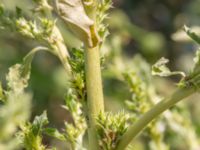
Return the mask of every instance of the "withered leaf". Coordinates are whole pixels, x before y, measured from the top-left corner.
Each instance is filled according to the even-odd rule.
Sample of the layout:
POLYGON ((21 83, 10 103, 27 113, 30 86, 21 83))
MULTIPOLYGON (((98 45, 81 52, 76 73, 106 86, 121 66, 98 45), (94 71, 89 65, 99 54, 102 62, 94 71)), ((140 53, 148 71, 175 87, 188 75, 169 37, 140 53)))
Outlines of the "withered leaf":
POLYGON ((95 28, 95 24, 93 20, 88 17, 85 11, 84 6, 82 2, 82 0, 56 0, 56 5, 58 13, 75 35, 82 41, 83 41, 86 46, 90 47, 94 47, 98 45, 99 41, 99 37, 97 33, 95 28))

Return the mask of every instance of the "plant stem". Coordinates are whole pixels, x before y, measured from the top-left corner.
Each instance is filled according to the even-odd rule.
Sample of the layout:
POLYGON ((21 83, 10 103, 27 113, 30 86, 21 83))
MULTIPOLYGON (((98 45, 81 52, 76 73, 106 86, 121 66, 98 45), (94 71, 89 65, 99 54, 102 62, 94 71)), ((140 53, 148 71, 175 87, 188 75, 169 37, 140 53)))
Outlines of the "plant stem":
POLYGON ((69 64, 68 59, 70 57, 66 46, 64 43, 64 41, 61 33, 60 32, 60 31, 56 25, 53 30, 54 34, 54 35, 56 38, 56 39, 55 43, 51 44, 52 47, 58 57, 63 65, 63 66, 68 73, 72 72, 71 71, 71 68, 69 64))
POLYGON ((101 71, 100 64, 99 47, 94 47, 96 48, 87 48, 85 51, 85 67, 86 79, 87 99, 88 110, 89 124, 88 130, 89 140, 89 150, 98 150, 98 142, 96 130, 95 128, 96 124, 96 119, 100 112, 103 112, 104 110, 103 92, 102 87, 101 71))
MULTIPOLYGON (((99 150, 98 140, 96 128, 96 119, 100 112, 104 112, 104 101, 103 96, 102 81, 101 76, 100 57, 99 46, 99 45, 93 48, 86 48, 85 53, 85 65, 86 83, 87 97, 87 101, 88 111, 87 109, 89 121, 88 126, 89 147, 89 150, 99 150)), ((97 38, 96 40, 98 41, 94 41, 96 37, 92 31, 96 29, 96 14, 97 0, 83 0, 84 4, 85 10, 87 14, 94 22, 94 26, 89 30, 91 30, 92 38, 93 42, 99 42, 97 38)))
POLYGON ((138 121, 137 121, 132 125, 130 126, 126 132, 122 137, 121 140, 118 145, 116 149, 117 150, 124 150, 128 145, 143 129, 154 119, 163 112, 168 109, 175 104, 181 100, 191 95, 192 94, 196 91, 196 89, 192 87, 187 87, 189 88, 183 88, 179 89, 173 93, 170 97, 162 101, 157 104, 151 109, 142 116, 140 117, 138 121))

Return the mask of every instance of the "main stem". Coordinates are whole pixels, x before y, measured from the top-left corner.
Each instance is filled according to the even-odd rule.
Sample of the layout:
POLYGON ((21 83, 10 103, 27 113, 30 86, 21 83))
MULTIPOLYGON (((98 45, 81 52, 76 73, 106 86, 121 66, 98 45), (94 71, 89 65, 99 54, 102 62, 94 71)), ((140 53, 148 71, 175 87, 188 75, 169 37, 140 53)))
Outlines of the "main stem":
POLYGON ((181 100, 189 96, 195 92, 196 91, 195 88, 189 87, 191 88, 186 88, 178 89, 178 90, 174 92, 174 94, 168 98, 162 101, 155 105, 152 109, 147 112, 142 116, 139 119, 139 120, 134 123, 134 124, 130 126, 126 132, 122 137, 120 142, 116 149, 117 150, 124 150, 128 145, 143 129, 154 119, 163 112, 168 109, 175 104, 181 100))
POLYGON ((87 99, 88 109, 89 125, 88 129, 89 143, 89 150, 97 150, 99 149, 97 135, 95 127, 96 127, 96 119, 99 114, 99 113, 104 111, 104 104, 103 97, 102 82, 101 75, 100 60, 99 47, 94 47, 96 48, 87 48, 85 51, 85 67, 86 79, 87 99))

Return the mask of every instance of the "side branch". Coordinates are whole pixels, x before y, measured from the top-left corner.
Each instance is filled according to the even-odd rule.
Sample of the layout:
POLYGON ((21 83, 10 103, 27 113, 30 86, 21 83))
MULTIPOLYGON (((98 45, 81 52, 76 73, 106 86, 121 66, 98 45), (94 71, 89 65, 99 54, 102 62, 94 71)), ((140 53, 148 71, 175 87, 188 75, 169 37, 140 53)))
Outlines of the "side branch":
POLYGON ((167 98, 164 100, 155 105, 153 108, 141 116, 138 121, 137 121, 132 125, 130 126, 126 132, 122 137, 120 142, 117 147, 116 150, 121 150, 125 149, 132 140, 146 127, 149 123, 163 112, 168 109, 175 104, 181 100, 191 95, 195 92, 196 92, 196 88, 190 87, 186 88, 183 88, 179 89, 172 94, 169 98, 167 98))

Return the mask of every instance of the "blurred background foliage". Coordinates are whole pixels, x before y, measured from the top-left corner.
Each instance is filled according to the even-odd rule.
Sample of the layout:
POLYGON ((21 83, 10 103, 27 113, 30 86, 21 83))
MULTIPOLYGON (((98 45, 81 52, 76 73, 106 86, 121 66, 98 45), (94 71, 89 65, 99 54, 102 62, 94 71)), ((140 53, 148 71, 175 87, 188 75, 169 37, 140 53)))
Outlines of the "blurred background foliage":
MULTIPOLYGON (((200 26, 200 0, 113 0, 114 4, 109 16, 108 21, 110 30, 110 34, 107 40, 102 47, 102 55, 104 58, 103 68, 104 88, 106 109, 116 112, 123 109, 127 109, 124 103, 125 99, 130 99, 131 93, 128 86, 124 81, 123 73, 127 71, 133 67, 135 62, 134 57, 139 54, 151 65, 163 55, 170 60, 169 66, 171 70, 179 70, 189 72, 193 63, 192 59, 197 46, 187 39, 185 34, 181 32, 184 24, 190 26, 200 26)), ((35 58, 33 63, 30 84, 28 90, 33 93, 32 117, 41 114, 46 108, 51 126, 62 128, 64 124, 63 120, 70 120, 70 117, 64 108, 63 110, 61 106, 64 102, 64 97, 67 87, 67 78, 59 61, 55 57, 48 53, 44 52, 39 52, 35 58)), ((0 79, 5 87, 5 76, 10 66, 21 61, 28 51, 35 47, 38 43, 7 30, 0 30, 0 79)), ((180 107, 174 111, 182 112, 191 120, 195 127, 191 129, 197 136, 197 141, 199 141, 200 131, 200 121, 199 117, 200 111, 199 107, 200 103, 199 99, 200 95, 194 95, 188 101, 180 102, 180 107), (185 109, 190 110, 184 113, 185 109)), ((175 77, 168 79, 157 78, 151 79, 157 94, 162 97, 169 95, 175 87, 175 83, 180 77, 175 77)), ((25 13, 27 18, 32 18, 37 17, 31 11, 33 2, 30 0, 0 0, 10 12, 14 12, 16 6, 22 8, 25 13)), ((189 150, 187 143, 173 135, 173 130, 167 132, 163 138, 172 150, 189 150)), ((80 43, 66 28, 62 21, 58 19, 57 21, 64 37, 66 44, 69 49, 77 47, 80 43)), ((153 149, 157 149, 142 143, 148 143, 149 139, 143 135, 138 141, 134 143, 134 149, 138 150, 153 149)), ((187 130, 183 131, 183 136, 187 136, 187 130)), ((198 27, 194 27, 198 31, 200 30, 198 27)))

